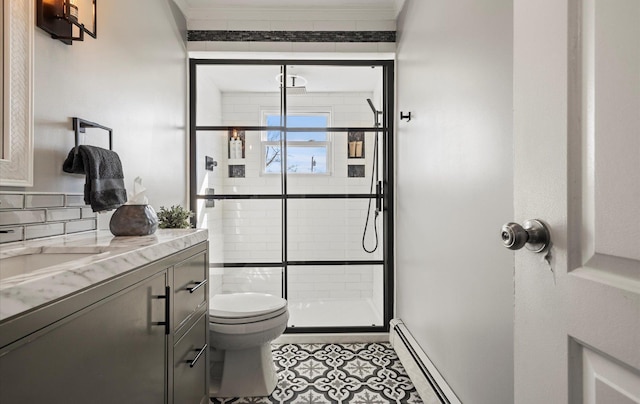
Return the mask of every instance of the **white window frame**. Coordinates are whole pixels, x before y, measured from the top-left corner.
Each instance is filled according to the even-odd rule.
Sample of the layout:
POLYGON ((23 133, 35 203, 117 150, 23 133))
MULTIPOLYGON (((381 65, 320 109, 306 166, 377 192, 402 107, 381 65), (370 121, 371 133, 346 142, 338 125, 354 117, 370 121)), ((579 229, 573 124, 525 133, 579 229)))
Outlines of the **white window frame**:
MULTIPOLYGON (((333 132, 326 132, 326 141, 287 141, 288 147, 326 147, 326 162, 327 172, 305 172, 301 173, 297 172, 285 172, 289 175, 326 176, 333 176, 333 132)), ((332 123, 332 107, 320 107, 314 106, 310 107, 289 108, 288 116, 302 115, 307 116, 321 115, 327 117, 327 127, 331 127, 332 123), (308 112, 311 107, 314 112, 308 112)), ((267 135, 268 131, 262 131, 261 138, 261 175, 280 175, 280 172, 266 172, 266 147, 273 146, 281 147, 281 142, 277 141, 267 141, 267 135)), ((263 126, 267 126, 266 122, 267 116, 276 115, 280 114, 280 109, 261 109, 261 122, 263 126)))

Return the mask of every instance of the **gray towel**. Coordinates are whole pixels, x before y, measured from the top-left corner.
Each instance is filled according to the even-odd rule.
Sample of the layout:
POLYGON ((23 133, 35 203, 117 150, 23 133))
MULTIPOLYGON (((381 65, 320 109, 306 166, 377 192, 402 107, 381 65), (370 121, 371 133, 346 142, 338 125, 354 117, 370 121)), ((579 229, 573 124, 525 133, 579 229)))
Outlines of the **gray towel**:
POLYGON ((69 173, 86 174, 86 178, 84 190, 84 197, 85 203, 89 204, 94 212, 113 210, 124 204, 127 200, 126 190, 124 186, 122 166, 118 154, 110 150, 92 146, 80 145, 77 152, 75 148, 72 149, 63 164, 63 171, 69 173))

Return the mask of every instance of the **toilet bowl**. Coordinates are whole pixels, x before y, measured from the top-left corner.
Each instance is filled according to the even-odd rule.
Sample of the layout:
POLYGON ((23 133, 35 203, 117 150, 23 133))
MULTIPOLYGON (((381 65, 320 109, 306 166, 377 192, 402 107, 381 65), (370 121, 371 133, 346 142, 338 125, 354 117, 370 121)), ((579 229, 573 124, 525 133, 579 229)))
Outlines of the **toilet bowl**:
POLYGON ((218 294, 210 298, 209 319, 210 345, 212 351, 210 397, 249 397, 270 395, 277 385, 277 377, 271 351, 270 342, 282 334, 286 327, 289 316, 286 300, 276 296, 258 293, 234 293, 232 294, 218 294))

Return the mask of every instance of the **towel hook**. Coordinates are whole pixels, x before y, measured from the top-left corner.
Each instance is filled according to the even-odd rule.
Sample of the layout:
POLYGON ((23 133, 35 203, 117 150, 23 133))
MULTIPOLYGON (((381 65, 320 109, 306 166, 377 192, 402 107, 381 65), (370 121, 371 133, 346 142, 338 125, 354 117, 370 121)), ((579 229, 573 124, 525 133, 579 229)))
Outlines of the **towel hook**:
POLYGON ((75 149, 74 154, 78 154, 78 148, 80 144, 80 133, 85 133, 87 128, 98 128, 109 132, 109 150, 113 150, 113 130, 105 126, 76 117, 73 117, 73 129, 75 133, 75 149))
POLYGON ((405 113, 401 111, 400 114, 400 120, 406 119, 408 123, 411 119, 411 112, 408 112, 406 115, 405 113))

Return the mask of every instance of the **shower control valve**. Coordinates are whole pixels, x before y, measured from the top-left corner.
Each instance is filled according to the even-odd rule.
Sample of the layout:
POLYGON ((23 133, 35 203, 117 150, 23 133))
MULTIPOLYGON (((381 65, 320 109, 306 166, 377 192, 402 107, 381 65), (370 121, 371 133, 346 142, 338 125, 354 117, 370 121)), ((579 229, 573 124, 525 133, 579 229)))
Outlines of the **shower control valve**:
POLYGON ((546 225, 542 221, 535 219, 524 221, 522 226, 517 223, 509 222, 502 226, 501 233, 501 237, 504 247, 513 250, 518 250, 525 246, 529 250, 535 252, 542 252, 547 248, 550 242, 550 234, 546 225))

